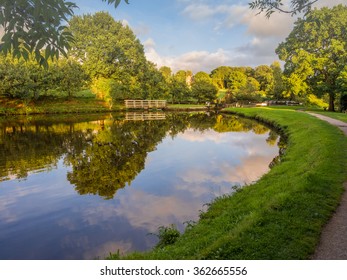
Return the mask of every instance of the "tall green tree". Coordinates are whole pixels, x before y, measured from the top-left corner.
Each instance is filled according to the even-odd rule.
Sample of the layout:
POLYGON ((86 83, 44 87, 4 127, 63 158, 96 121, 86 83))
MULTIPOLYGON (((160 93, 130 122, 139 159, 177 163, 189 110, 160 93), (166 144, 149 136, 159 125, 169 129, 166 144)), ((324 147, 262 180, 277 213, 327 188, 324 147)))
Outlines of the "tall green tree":
POLYGON ((126 98, 146 98, 146 83, 148 86, 148 71, 154 70, 147 61, 144 52, 144 48, 131 29, 120 22, 115 21, 111 15, 105 12, 99 12, 92 15, 75 16, 71 19, 69 28, 75 39, 75 41, 69 54, 79 61, 93 82, 93 87, 100 93, 102 97, 111 101, 120 100, 126 98))
POLYGON ((73 59, 66 59, 62 58, 55 62, 53 67, 48 71, 52 73, 51 76, 55 77, 56 85, 56 90, 66 93, 69 98, 73 97, 73 96, 85 86, 88 79, 88 77, 84 71, 80 63, 77 62, 73 59))
POLYGON ((338 80, 347 62, 347 45, 346 38, 347 16, 347 7, 339 5, 331 9, 327 8, 323 8, 320 10, 314 10, 308 14, 304 19, 297 19, 293 30, 284 42, 280 44, 276 51, 281 60, 285 60, 285 73, 289 79, 294 80, 295 84, 302 84, 301 90, 306 91, 305 93, 313 93, 319 96, 329 93, 329 111, 335 111, 334 103, 336 98, 340 91, 338 80))
POLYGON ((170 94, 172 103, 181 103, 187 101, 191 96, 191 91, 188 85, 187 81, 190 76, 191 71, 178 70, 173 76, 172 81, 170 85, 170 94))
POLYGON ((211 77, 213 81, 213 83, 220 89, 226 89, 228 88, 228 84, 229 76, 232 71, 232 68, 227 66, 221 66, 217 68, 211 71, 211 77))
POLYGON ((256 66, 254 73, 254 78, 259 82, 260 86, 260 90, 264 92, 265 94, 266 95, 270 97, 273 91, 274 83, 274 78, 273 71, 270 66, 265 65, 261 65, 257 67, 256 66))
MULTIPOLYGON (((62 54, 66 56, 66 51, 70 46, 73 40, 71 33, 67 31, 66 26, 67 22, 74 13, 74 11, 77 7, 75 3, 64 0, 0 0, 0 24, 4 29, 5 33, 0 41, 0 52, 5 54, 12 53, 13 57, 29 59, 29 54, 33 54, 37 62, 44 66, 48 66, 48 59, 58 58, 62 54)), ((101 0, 115 5, 116 7, 120 4, 121 0, 101 0)), ((129 0, 124 0, 127 4, 129 0)))
POLYGON ((228 87, 232 94, 235 94, 239 92, 241 88, 245 87, 247 84, 247 75, 241 71, 235 70, 231 72, 229 76, 228 87))
POLYGON ((31 88, 32 82, 30 78, 29 72, 25 67, 23 62, 14 61, 8 57, 2 56, 0 54, 0 96, 4 96, 10 98, 22 98, 22 99, 30 97, 32 92, 31 88))
POLYGON ((170 67, 166 66, 162 66, 159 70, 162 74, 162 75, 167 83, 170 83, 172 78, 172 71, 170 67))
POLYGON ((193 78, 192 87, 192 96, 198 100, 198 103, 207 102, 211 102, 216 99, 216 96, 218 92, 218 88, 214 85, 212 80, 210 76, 206 73, 201 71, 201 72, 196 73, 193 78))
POLYGON ((283 78, 283 72, 281 68, 280 63, 277 61, 275 61, 271 66, 271 68, 273 72, 274 83, 273 87, 272 98, 276 99, 277 100, 281 99, 284 91, 285 91, 285 88, 283 78))

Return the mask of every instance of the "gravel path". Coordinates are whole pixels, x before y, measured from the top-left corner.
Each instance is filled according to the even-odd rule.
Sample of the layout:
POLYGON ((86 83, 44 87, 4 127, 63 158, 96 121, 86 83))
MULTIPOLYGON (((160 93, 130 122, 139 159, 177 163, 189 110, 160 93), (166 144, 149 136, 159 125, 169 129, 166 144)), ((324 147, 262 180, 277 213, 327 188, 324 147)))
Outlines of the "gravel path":
MULTIPOLYGON (((340 204, 336 211, 328 223, 323 229, 321 237, 320 242, 312 258, 312 259, 317 260, 347 260, 347 182, 345 182, 344 187, 345 191, 340 202, 340 204)), ((313 113, 308 113, 314 116, 340 128, 344 133, 347 137, 347 123, 337 120, 321 115, 313 113)))

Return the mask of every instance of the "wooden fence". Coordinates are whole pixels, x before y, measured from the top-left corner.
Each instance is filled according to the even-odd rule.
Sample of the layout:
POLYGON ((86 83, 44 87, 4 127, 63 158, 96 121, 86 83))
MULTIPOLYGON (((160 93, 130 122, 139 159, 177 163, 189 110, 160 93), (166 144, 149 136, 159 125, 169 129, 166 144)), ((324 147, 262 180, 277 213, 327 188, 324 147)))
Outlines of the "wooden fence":
POLYGON ((128 109, 153 109, 151 108, 161 109, 166 108, 167 104, 166 100, 125 100, 125 107, 128 109))
POLYGON ((166 116, 164 112, 127 112, 125 118, 125 120, 130 121, 137 121, 154 120, 165 120, 166 118, 166 116))

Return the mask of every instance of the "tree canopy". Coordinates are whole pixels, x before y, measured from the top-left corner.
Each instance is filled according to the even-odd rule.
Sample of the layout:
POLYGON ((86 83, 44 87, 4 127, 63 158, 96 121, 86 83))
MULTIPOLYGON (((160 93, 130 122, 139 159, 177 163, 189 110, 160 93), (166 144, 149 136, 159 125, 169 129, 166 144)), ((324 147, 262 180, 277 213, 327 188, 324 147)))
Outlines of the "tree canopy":
MULTIPOLYGON (((4 29, 4 34, 0 42, 0 51, 5 54, 11 53, 16 58, 22 57, 27 60, 30 54, 34 54, 37 62, 48 67, 47 60, 56 58, 61 54, 66 56, 66 52, 73 40, 71 33, 67 31, 66 24, 71 16, 73 16, 74 11, 77 7, 75 3, 64 0, 0 0, 0 24, 4 29)), ((104 2, 108 2, 108 4, 114 4, 116 8, 122 0, 101 0, 104 2)), ((124 0, 127 4, 129 0, 124 0)))
POLYGON ((292 84, 292 89, 296 95, 306 95, 312 93, 316 95, 321 96, 325 94, 329 94, 329 110, 334 111, 334 102, 337 95, 344 91, 342 82, 344 73, 347 62, 347 47, 346 38, 347 16, 347 7, 342 5, 331 8, 323 8, 319 10, 314 10, 307 14, 305 19, 298 19, 295 24, 294 28, 285 41, 279 45, 276 51, 281 60, 285 60, 285 73, 287 77, 287 83, 292 84))

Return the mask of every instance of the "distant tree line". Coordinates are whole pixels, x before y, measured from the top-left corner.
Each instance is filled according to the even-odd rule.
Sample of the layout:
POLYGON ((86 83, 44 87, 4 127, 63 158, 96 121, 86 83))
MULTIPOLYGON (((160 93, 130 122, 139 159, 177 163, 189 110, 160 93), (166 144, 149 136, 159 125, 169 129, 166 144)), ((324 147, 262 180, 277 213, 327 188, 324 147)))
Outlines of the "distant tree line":
POLYGON ((263 101, 272 99, 279 100, 285 99, 312 103, 323 106, 332 111, 336 108, 342 109, 347 107, 347 46, 345 39, 347 20, 347 7, 340 5, 331 9, 327 8, 310 10, 303 19, 296 20, 294 28, 285 41, 278 46, 276 52, 284 63, 284 71, 277 61, 270 65, 261 65, 255 68, 243 67, 220 66, 210 73, 200 72, 194 74, 186 69, 173 73, 169 67, 158 68, 146 59, 143 46, 129 27, 115 20, 108 13, 102 12, 91 15, 75 16, 69 21, 68 28, 64 30, 74 38, 65 57, 56 55, 53 60, 45 50, 41 48, 40 55, 47 57, 47 67, 42 67, 37 62, 38 55, 34 52, 27 52, 23 55, 4 54, 0 55, 0 97, 18 98, 28 101, 51 96, 71 98, 82 89, 91 89, 97 97, 108 102, 112 106, 126 99, 165 99, 173 103, 201 103, 218 101, 225 102, 263 101))
POLYGON ((61 57, 57 60, 48 60, 48 67, 42 67, 36 63, 35 55, 28 54, 28 59, 19 58, 8 55, 0 55, 0 78, 2 82, 0 86, 0 96, 6 96, 10 98, 17 98, 29 101, 41 98, 52 97, 72 97, 83 88, 90 88, 98 98, 107 101, 112 106, 126 99, 166 99, 173 103, 202 103, 215 101, 219 90, 228 90, 229 96, 238 99, 261 99, 274 94, 276 81, 274 71, 281 72, 279 65, 267 66, 260 66, 255 69, 248 67, 220 67, 212 71, 212 73, 199 72, 193 75, 192 71, 180 70, 175 73, 168 67, 157 68, 154 64, 146 59, 143 46, 130 28, 114 20, 112 16, 105 12, 100 12, 92 15, 75 16, 69 22, 68 32, 72 34, 75 39, 65 59, 61 57))

